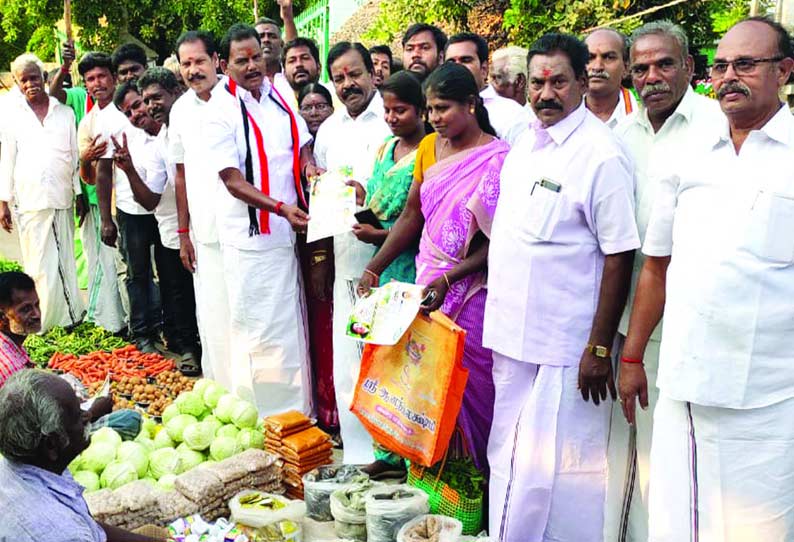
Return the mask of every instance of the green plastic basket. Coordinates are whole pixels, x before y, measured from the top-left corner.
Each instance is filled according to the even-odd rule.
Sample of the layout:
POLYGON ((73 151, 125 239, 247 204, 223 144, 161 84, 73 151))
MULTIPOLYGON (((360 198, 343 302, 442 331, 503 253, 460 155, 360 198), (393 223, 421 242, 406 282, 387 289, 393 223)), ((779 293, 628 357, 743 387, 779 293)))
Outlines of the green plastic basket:
MULTIPOLYGON (((438 473, 431 473, 425 468, 412 463, 409 468, 407 482, 408 484, 421 490, 427 494, 429 498, 430 513, 439 514, 457 519, 463 524, 463 535, 475 535, 481 532, 482 527, 484 494, 473 500, 452 488, 445 482, 440 480, 445 466, 449 451, 448 449, 438 473)), ((459 429, 464 446, 468 448, 465 438, 459 429)))

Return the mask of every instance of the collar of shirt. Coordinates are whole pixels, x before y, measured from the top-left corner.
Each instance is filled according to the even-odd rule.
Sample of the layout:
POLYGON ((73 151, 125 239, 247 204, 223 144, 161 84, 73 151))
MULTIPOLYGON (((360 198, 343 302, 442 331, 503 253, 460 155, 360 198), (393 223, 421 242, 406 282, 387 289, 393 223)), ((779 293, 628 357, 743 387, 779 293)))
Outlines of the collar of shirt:
MULTIPOLYGON (((261 96, 259 100, 256 99, 250 91, 246 90, 243 86, 238 83, 236 92, 238 97, 244 101, 255 102, 261 103, 270 94, 272 86, 267 77, 264 77, 262 85, 260 86, 261 96)), ((228 78, 223 84, 228 85, 228 78)))
MULTIPOLYGON (((665 120, 665 124, 672 121, 675 116, 682 116, 688 123, 691 122, 695 107, 697 106, 695 93, 693 89, 688 86, 687 90, 676 108, 669 118, 665 120)), ((655 132, 648 117, 648 112, 647 108, 643 108, 643 110, 637 114, 637 121, 644 129, 650 133, 655 132)))
POLYGON ((483 100, 491 99, 497 97, 498 95, 495 90, 491 85, 486 85, 485 89, 481 89, 480 96, 483 100))
POLYGON ((363 112, 354 119, 349 113, 346 107, 344 106, 339 109, 341 116, 342 122, 355 121, 361 119, 365 119, 368 117, 375 116, 380 118, 384 117, 383 101, 379 91, 375 90, 374 94, 367 107, 363 112))
MULTIPOLYGON (((781 103, 777 112, 764 126, 759 129, 751 131, 746 140, 754 139, 760 137, 775 141, 786 146, 794 146, 794 116, 786 105, 781 103)), ((718 139, 714 144, 713 148, 731 143, 730 128, 729 122, 726 116, 725 122, 722 128, 718 133, 718 139)))
POLYGON ((559 146, 563 144, 568 138, 581 124, 584 120, 587 114, 587 109, 583 102, 578 107, 567 116, 554 125, 547 127, 543 127, 538 120, 534 127, 536 130, 541 129, 546 130, 553 141, 559 146))

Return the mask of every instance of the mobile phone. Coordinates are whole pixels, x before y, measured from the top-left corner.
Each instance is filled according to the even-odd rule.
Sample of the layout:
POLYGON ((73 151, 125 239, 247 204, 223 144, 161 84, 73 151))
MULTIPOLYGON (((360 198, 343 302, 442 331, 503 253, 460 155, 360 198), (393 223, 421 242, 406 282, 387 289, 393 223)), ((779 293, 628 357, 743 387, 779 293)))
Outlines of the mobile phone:
POLYGON ((553 181, 546 178, 542 178, 540 182, 540 187, 548 189, 554 192, 560 192, 561 188, 561 185, 553 181))
POLYGON ((366 209, 354 214, 354 216, 359 224, 367 224, 372 226, 377 229, 381 230, 385 230, 385 229, 380 221, 371 209, 366 209))

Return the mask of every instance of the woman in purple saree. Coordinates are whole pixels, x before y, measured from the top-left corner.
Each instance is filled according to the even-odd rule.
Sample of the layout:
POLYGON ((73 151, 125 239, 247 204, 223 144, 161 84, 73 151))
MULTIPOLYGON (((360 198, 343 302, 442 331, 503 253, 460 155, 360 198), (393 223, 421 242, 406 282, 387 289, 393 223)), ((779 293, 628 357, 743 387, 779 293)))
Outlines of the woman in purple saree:
POLYGON ((499 194, 499 174, 509 148, 507 144, 495 138, 474 79, 465 67, 445 63, 430 75, 425 83, 429 121, 437 132, 426 137, 418 147, 413 182, 406 207, 379 252, 369 263, 359 285, 361 294, 378 285, 378 274, 404 249, 419 238, 420 248, 416 260, 417 284, 426 285, 426 311, 441 310, 467 331, 462 364, 470 371, 458 422, 468 442, 469 450, 477 467, 487 474, 486 450, 493 414, 494 393, 491 350, 482 347, 482 326, 486 294, 485 284, 490 228, 499 194))

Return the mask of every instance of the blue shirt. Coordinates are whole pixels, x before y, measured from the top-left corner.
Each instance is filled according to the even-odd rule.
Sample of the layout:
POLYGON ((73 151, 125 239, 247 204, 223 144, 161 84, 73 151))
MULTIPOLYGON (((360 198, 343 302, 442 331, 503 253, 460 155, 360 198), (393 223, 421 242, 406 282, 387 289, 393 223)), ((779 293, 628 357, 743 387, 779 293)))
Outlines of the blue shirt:
POLYGON ((106 542, 106 535, 98 523, 91 517, 86 503, 82 495, 83 489, 66 470, 61 476, 31 465, 12 462, 4 458, 0 458, 0 509, 4 512, 0 523, 0 542, 62 542, 106 542))

